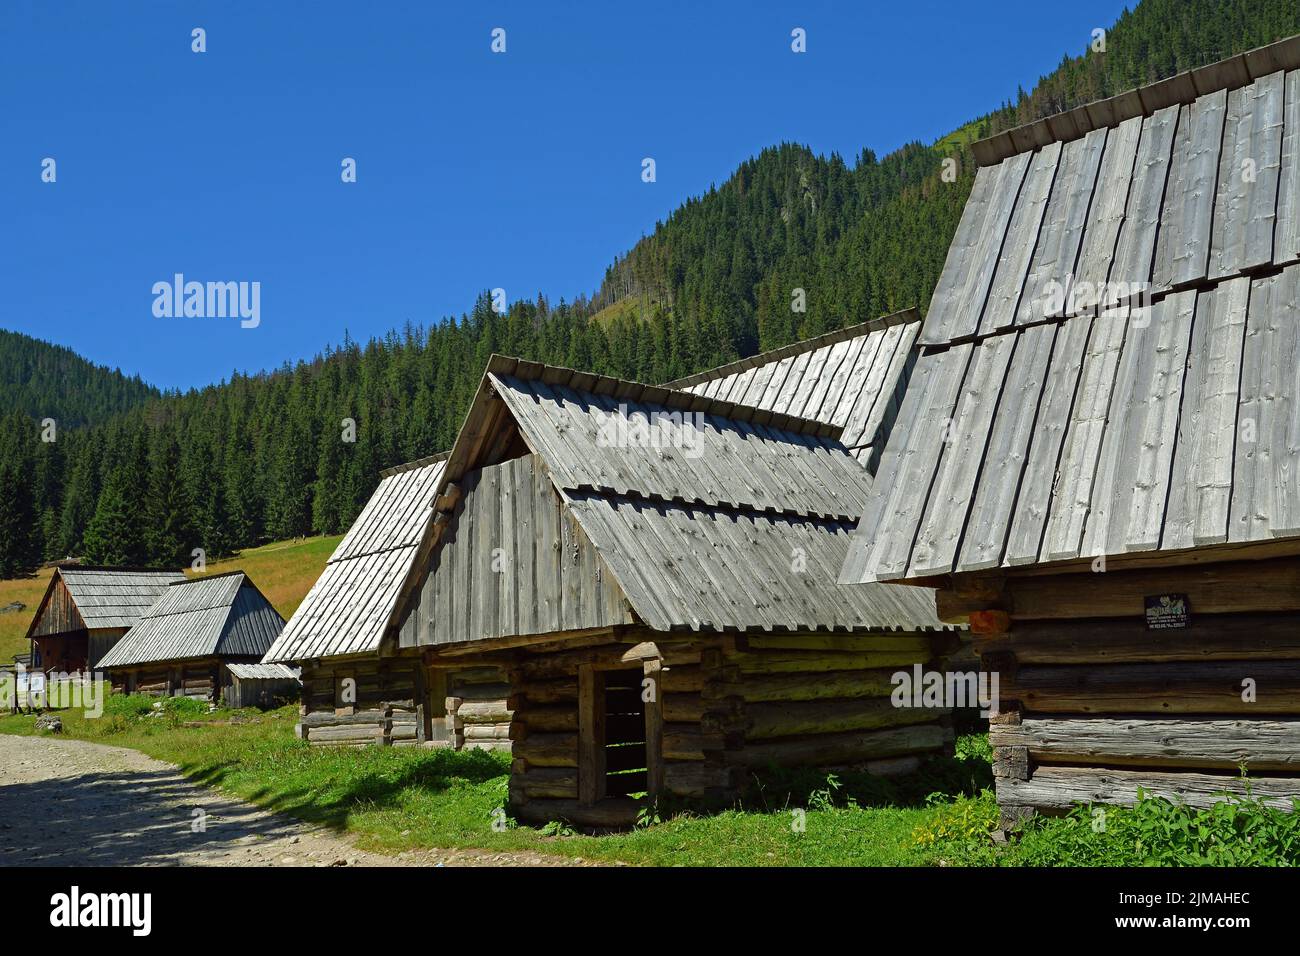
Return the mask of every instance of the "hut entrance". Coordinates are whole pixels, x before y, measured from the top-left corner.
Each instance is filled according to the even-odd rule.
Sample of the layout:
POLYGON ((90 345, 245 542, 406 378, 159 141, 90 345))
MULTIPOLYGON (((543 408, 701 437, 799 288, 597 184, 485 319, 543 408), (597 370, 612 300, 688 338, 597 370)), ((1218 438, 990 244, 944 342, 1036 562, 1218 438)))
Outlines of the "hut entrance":
POLYGON ((642 699, 642 668, 603 672, 604 686, 600 704, 603 708, 601 723, 604 730, 603 750, 604 764, 603 796, 612 797, 645 792, 648 787, 647 735, 644 703, 642 699))

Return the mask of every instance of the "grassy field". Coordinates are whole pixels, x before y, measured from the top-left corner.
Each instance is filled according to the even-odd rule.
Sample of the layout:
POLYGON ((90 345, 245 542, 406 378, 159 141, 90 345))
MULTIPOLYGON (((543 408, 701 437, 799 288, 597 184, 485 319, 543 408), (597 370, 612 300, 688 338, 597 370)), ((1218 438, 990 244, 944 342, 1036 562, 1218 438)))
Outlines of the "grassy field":
MULTIPOLYGON (((354 834, 364 848, 382 850, 466 847, 496 851, 525 850, 637 865, 920 866, 985 865, 1300 865, 1300 814, 1224 802, 1211 811, 1196 811, 1149 799, 1133 810, 1107 809, 1104 829, 1086 806, 1066 817, 1032 824, 1021 837, 1000 845, 990 837, 998 816, 990 790, 990 750, 983 734, 959 738, 956 758, 935 760, 914 776, 887 782, 858 773, 763 775, 745 805, 715 815, 671 815, 628 833, 600 836, 575 835, 557 823, 541 828, 499 824, 506 797, 508 760, 495 754, 410 748, 316 749, 293 737, 296 710, 206 714, 202 704, 169 701, 167 716, 150 716, 151 700, 116 696, 101 719, 89 720, 76 712, 62 711, 67 736, 133 748, 180 766, 187 775, 264 806, 354 834), (198 718, 203 726, 181 726, 198 718)), ((0 716, 0 733, 34 734, 33 716, 0 716)))
MULTIPOLYGON (((241 552, 236 557, 210 563, 207 574, 244 569, 286 620, 292 615, 323 570, 326 562, 342 536, 330 536, 279 542, 241 552)), ((25 635, 52 575, 52 570, 43 569, 33 578, 0 581, 0 608, 16 601, 26 605, 22 612, 0 614, 0 665, 10 662, 15 654, 26 653, 30 647, 25 635)))

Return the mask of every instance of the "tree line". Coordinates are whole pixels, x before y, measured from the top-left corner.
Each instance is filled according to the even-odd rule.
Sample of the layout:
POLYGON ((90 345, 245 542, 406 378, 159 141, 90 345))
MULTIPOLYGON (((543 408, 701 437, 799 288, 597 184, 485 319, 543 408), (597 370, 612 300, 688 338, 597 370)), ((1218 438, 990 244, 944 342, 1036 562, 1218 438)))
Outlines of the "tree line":
POLYGON ((43 562, 74 556, 99 564, 183 567, 200 547, 210 559, 265 541, 345 531, 374 489, 380 469, 450 448, 489 355, 497 352, 656 384, 912 305, 926 308, 973 181, 972 140, 1299 32, 1300 8, 1293 0, 1145 0, 1107 30, 1103 52, 1091 46, 997 109, 932 145, 912 143, 882 158, 866 149, 851 163, 789 143, 765 150, 701 197, 688 201, 609 267, 595 295, 553 305, 543 297, 515 302, 499 315, 484 294, 468 313, 427 328, 409 326, 361 345, 349 339, 308 361, 178 394, 162 394, 136 379, 90 366, 71 352, 20 335, 0 337, 0 578, 25 574, 43 562), (56 423, 52 442, 43 419, 56 423))

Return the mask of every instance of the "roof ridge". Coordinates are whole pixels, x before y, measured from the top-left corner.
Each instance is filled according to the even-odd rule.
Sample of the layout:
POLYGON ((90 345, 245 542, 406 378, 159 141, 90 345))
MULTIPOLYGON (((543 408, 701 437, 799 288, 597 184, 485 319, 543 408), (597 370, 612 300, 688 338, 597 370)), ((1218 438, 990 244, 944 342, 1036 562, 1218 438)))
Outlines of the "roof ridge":
POLYGON ((378 476, 385 478, 408 471, 425 467, 446 460, 450 454, 450 449, 428 456, 381 470, 378 476))
POLYGON ((735 373, 834 344, 897 325, 922 321, 919 309, 913 306, 871 320, 827 332, 817 336, 792 343, 668 382, 664 387, 678 389, 683 389, 735 373))
POLYGON ((484 375, 485 379, 495 376, 530 381, 539 381, 548 386, 555 385, 615 400, 634 401, 638 403, 663 405, 673 410, 708 413, 721 419, 757 425, 798 434, 838 441, 844 427, 758 407, 722 400, 666 386, 658 386, 524 360, 498 354, 490 358, 484 375), (547 373, 567 373, 571 378, 565 382, 547 382, 547 373), (641 393, 633 399, 618 393, 641 388, 641 393), (573 377, 581 376, 589 381, 584 385, 574 384, 573 377))
POLYGON ((1221 90, 1234 90, 1277 72, 1300 68, 1300 33, 1278 41, 1135 88, 1105 99, 1095 101, 1031 122, 974 142, 970 147, 979 167, 994 165, 1011 156, 1041 148, 1055 142, 1066 142, 1079 138, 1096 129, 1111 127, 1137 116, 1148 116, 1168 106, 1190 103, 1202 95, 1221 90))
POLYGON ((147 574, 161 575, 176 574, 184 574, 181 569, 162 569, 139 567, 125 567, 71 564, 65 565, 55 565, 54 570, 61 573, 71 572, 98 573, 147 574))
POLYGON ((198 576, 194 577, 187 576, 182 580, 170 582, 168 586, 169 587, 219 579, 239 575, 247 576, 247 572, 242 569, 236 569, 234 570, 210 574, 205 572, 198 576))

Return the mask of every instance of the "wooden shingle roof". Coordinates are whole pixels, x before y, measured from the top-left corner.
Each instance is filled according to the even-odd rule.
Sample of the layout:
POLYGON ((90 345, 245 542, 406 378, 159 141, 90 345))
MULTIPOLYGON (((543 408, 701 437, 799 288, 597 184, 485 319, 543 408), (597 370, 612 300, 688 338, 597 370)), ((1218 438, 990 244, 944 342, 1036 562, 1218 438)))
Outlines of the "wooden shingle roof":
MULTIPOLYGON (((1242 81, 1194 95, 1061 142, 1038 142, 980 170, 920 336, 915 371, 877 473, 876 493, 863 518, 841 577, 845 583, 928 579, 955 572, 1235 545, 1300 535, 1300 203, 1300 71, 1224 71, 1206 73, 1242 81)), ((1277 63, 1248 53, 1241 63, 1277 63)))
POLYGON ((211 657, 259 657, 269 648, 284 626, 283 619, 243 572, 232 573, 171 583, 133 627, 110 649, 97 666, 104 669, 149 663, 211 657))
MULTIPOLYGON (((150 608, 169 584, 186 579, 180 571, 166 571, 67 567, 56 569, 42 604, 42 611, 58 582, 62 582, 73 602, 86 628, 90 630, 128 628, 135 624, 144 612, 150 608)), ((40 615, 39 610, 31 629, 36 630, 40 615)))
POLYGON ((920 312, 910 309, 829 333, 671 382, 666 387, 831 424, 841 428, 840 442, 865 461, 871 449, 882 445, 898 408, 914 358, 913 346, 920 328, 920 312))
POLYGON ((871 475, 836 438, 839 427, 701 396, 494 356, 442 480, 452 481, 482 464, 474 450, 495 443, 493 434, 514 422, 530 450, 542 458, 557 492, 600 555, 641 621, 658 630, 882 630, 944 627, 936 618, 933 594, 925 589, 839 588, 833 580, 871 487, 871 475), (483 433, 476 423, 488 420, 488 406, 498 398, 509 414, 483 433), (638 430, 638 416, 662 428, 656 434, 638 430))
POLYGON ((433 492, 442 473, 445 456, 438 456, 385 472, 380 484, 325 566, 324 571, 263 659, 270 663, 376 652, 396 609, 398 597, 415 564, 417 553, 432 518, 433 492))

